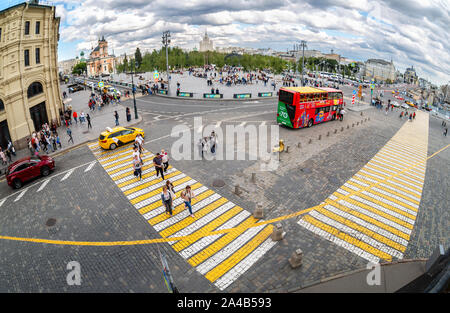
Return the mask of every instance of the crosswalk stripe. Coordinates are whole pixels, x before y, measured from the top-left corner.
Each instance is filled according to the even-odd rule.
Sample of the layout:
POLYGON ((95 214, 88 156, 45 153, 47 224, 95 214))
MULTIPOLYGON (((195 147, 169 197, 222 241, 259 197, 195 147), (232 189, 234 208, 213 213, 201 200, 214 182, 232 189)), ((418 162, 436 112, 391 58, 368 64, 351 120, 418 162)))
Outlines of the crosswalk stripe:
POLYGON ((425 169, 425 166, 419 163, 410 161, 409 160, 405 160, 405 158, 399 158, 392 154, 393 153, 387 154, 386 152, 380 151, 374 156, 374 159, 378 158, 386 162, 386 161, 391 163, 392 164, 406 168, 413 167, 422 170, 424 173, 425 169))
POLYGON ((74 169, 73 169, 69 171, 68 171, 62 179, 60 180, 61 182, 67 179, 74 171, 74 169))
POLYGON ((388 154, 391 154, 403 159, 411 160, 414 164, 415 163, 421 164, 426 162, 426 158, 417 157, 408 152, 404 151, 391 147, 386 147, 386 146, 382 148, 382 151, 388 154))
MULTIPOLYGON (((226 203, 212 212, 208 214, 200 220, 191 225, 170 236, 170 237, 174 237, 183 236, 191 234, 194 236, 209 232, 215 229, 242 211, 241 207, 235 206, 231 201, 226 203)), ((181 240, 181 241, 171 244, 175 251, 180 251, 184 249, 188 246, 192 244, 195 240, 181 240)))
POLYGON ((236 265, 232 269, 228 271, 221 277, 215 281, 215 285, 222 290, 226 288, 235 281, 238 277, 244 273, 257 261, 268 251, 276 244, 273 240, 269 237, 246 257, 236 265))
POLYGON ((385 147, 390 149, 402 151, 402 152, 407 154, 410 155, 416 156, 416 158, 422 159, 426 158, 426 155, 420 151, 422 151, 422 149, 412 149, 403 145, 399 145, 401 144, 390 142, 392 143, 388 143, 385 147))
POLYGON ((353 209, 357 213, 359 213, 372 219, 372 221, 376 220, 381 224, 377 225, 388 230, 388 228, 395 234, 402 237, 407 240, 410 238, 411 230, 386 217, 373 210, 367 209, 367 206, 360 206, 360 203, 352 199, 344 200, 336 200, 334 196, 329 196, 331 197, 324 202, 334 206, 340 207, 338 208, 344 207, 348 209, 348 211, 354 215, 352 211, 353 209), (380 225, 387 225, 385 227, 380 225))
POLYGON ((349 234, 350 230, 345 231, 341 231, 335 227, 324 223, 317 219, 309 215, 305 215, 303 219, 313 225, 321 229, 327 233, 336 237, 352 245, 357 247, 361 250, 365 251, 367 253, 386 260, 390 262, 392 260, 392 256, 375 248, 368 244, 360 240, 349 234))
MULTIPOLYGON (((162 214, 166 212, 166 206, 161 204, 162 205, 156 206, 155 204, 151 204, 150 206, 143 207, 140 211, 140 212, 146 220, 148 220, 152 218, 162 214)), ((179 204, 184 204, 184 200, 180 197, 181 191, 181 190, 176 193, 177 198, 173 200, 173 207, 176 208, 179 204)), ((197 189, 195 189, 196 185, 195 185, 191 186, 191 189, 195 191, 197 195, 198 194, 201 194, 209 189, 205 186, 202 186, 198 183, 197 186, 201 186, 197 189)))
MULTIPOLYGON (((117 185, 124 193, 133 190, 137 187, 141 187, 138 189, 136 189, 136 191, 147 187, 148 186, 152 185, 151 182, 156 179, 157 179, 156 172, 157 171, 152 171, 150 172, 142 175, 142 180, 140 180, 136 182, 128 181, 118 184, 117 185)), ((170 169, 169 168, 165 174, 165 177, 174 179, 172 178, 175 176, 181 174, 181 172, 173 168, 170 169)))
MULTIPOLYGON (((134 170, 129 171, 130 170, 126 170, 129 172, 123 174, 122 173, 120 177, 116 177, 114 178, 110 176, 119 188, 135 182, 136 176, 134 176, 134 170)), ((156 172, 153 166, 144 166, 142 172, 142 177, 145 178, 156 174, 156 172)), ((132 166, 129 167, 132 168, 132 166)))
MULTIPOLYGON (((411 210, 411 207, 404 203, 383 194, 380 196, 375 190, 371 189, 369 190, 371 191, 363 190, 358 195, 365 195, 379 201, 384 202, 389 205, 395 207, 391 209, 409 218, 414 220, 416 215, 415 211, 411 210)), ((343 185, 346 187, 352 186, 356 188, 356 191, 360 191, 363 187, 357 184, 352 181, 350 181, 343 185)))
POLYGON ((377 191, 381 190, 397 197, 401 197, 405 203, 407 203, 416 209, 420 208, 419 207, 420 202, 420 198, 417 197, 404 192, 391 186, 378 182, 375 180, 365 176, 359 174, 355 174, 354 178, 351 179, 357 180, 360 184, 363 184, 363 182, 368 183, 378 183, 376 187, 372 187, 373 190, 377 190, 377 191))
POLYGON ((345 219, 340 216, 321 208, 317 210, 312 211, 310 215, 320 221, 327 224, 335 227, 340 230, 350 234, 354 237, 357 238, 375 248, 383 252, 401 259, 403 256, 400 251, 404 251, 406 247, 398 244, 390 239, 372 231, 349 220, 345 219))
POLYGON ((0 201, 0 207, 5 203, 6 199, 6 198, 0 201))
MULTIPOLYGON (((382 235, 387 238, 389 238, 393 241, 402 245, 406 248, 408 241, 401 237, 396 235, 396 234, 378 226, 377 223, 370 223, 356 216, 346 212, 343 210, 334 206, 328 204, 323 207, 331 212, 340 216, 345 219, 351 220, 356 223, 373 231, 382 235)), ((399 251, 404 251, 403 249, 399 251)))
MULTIPOLYGON (((256 227, 250 228, 245 231, 237 236, 237 238, 229 243, 226 247, 218 251, 212 256, 200 264, 197 269, 200 273, 204 275, 209 272, 214 268, 217 268, 218 264, 222 263, 224 261, 240 248, 240 243, 244 243, 247 242, 257 235, 263 228, 264 230, 265 225, 261 225, 256 227)), ((210 281, 214 281, 211 276, 207 277, 210 281)))
POLYGON ((228 201, 227 199, 223 198, 218 194, 214 194, 209 198, 205 199, 203 203, 201 202, 198 203, 197 208, 195 205, 192 207, 195 218, 188 218, 188 209, 174 217, 176 219, 181 219, 177 223, 173 223, 170 228, 163 227, 165 226, 157 227, 160 225, 155 225, 155 229, 157 228, 161 230, 160 235, 165 238, 189 226, 193 223, 198 219, 203 217, 228 201), (184 212, 186 215, 182 220, 181 218, 184 212))
POLYGON ((406 186, 405 185, 393 180, 390 176, 383 177, 383 175, 375 172, 373 170, 369 169, 362 169, 364 170, 360 170, 360 173, 366 177, 376 181, 378 182, 382 182, 383 186, 385 185, 395 189, 403 192, 417 199, 420 199, 421 195, 421 193, 406 186), (388 180, 384 180, 388 178, 390 178, 388 180))
MULTIPOLYGON (((131 153, 127 155, 126 155, 114 160, 108 160, 108 162, 102 163, 102 165, 104 168, 104 169, 108 171, 110 169, 117 168, 117 166, 124 163, 125 162, 133 162, 132 154, 131 153)), ((142 156, 142 159, 146 158, 145 159, 147 160, 152 157, 153 157, 153 154, 148 153, 144 153, 142 156)))
MULTIPOLYGON (((140 214, 145 214, 159 208, 163 208, 164 207, 161 200, 159 200, 155 202, 151 202, 151 198, 150 200, 145 200, 145 203, 141 204, 140 203, 138 208, 136 204, 135 206, 139 211, 140 214)), ((193 183, 187 182, 180 185, 180 188, 184 188, 186 185, 190 185, 192 190, 198 194, 202 193, 208 190, 209 189, 205 186, 200 185, 202 184, 195 182, 193 179, 193 183)), ((182 190, 175 192, 176 198, 174 201, 174 206, 179 204, 184 203, 180 196, 182 190)), ((165 211, 165 207, 164 210, 159 214, 161 214, 165 211)))
MULTIPOLYGON (((377 153, 377 157, 379 158, 393 160, 398 160, 391 155, 387 155, 381 151, 377 153)), ((413 167, 414 165, 414 168, 422 168, 423 170, 423 167, 419 167, 421 166, 417 164, 419 163, 404 161, 406 160, 402 160, 406 167, 413 167)), ((424 180, 424 175, 419 175, 416 177, 420 180, 424 180)))
MULTIPOLYGON (((397 168, 386 162, 382 162, 377 159, 373 158, 368 164, 372 164, 380 168, 383 168, 391 172, 396 174, 406 169, 401 169, 397 168)), ((406 171, 405 172, 409 171, 413 173, 418 174, 414 169, 410 169, 406 171)))
MULTIPOLYGON (((260 232, 251 240, 246 243, 245 245, 240 248, 232 255, 227 259, 220 264, 209 271, 205 276, 208 279, 212 282, 214 282, 219 278, 223 276, 228 270, 229 265, 228 265, 227 261, 231 261, 234 263, 240 262, 243 259, 264 242, 269 237, 272 230, 272 226, 267 226, 260 232)), ((258 226, 254 228, 259 228, 258 226)))
MULTIPOLYGON (((348 242, 341 239, 342 235, 340 237, 332 235, 334 233, 329 233, 316 225, 309 222, 305 221, 305 219, 299 219, 298 224, 314 233, 319 236, 328 240, 339 246, 344 248, 369 261, 373 263, 378 263, 380 258, 362 249, 357 246, 353 245, 348 242)), ((340 232, 336 231, 337 233, 341 234, 340 232)))
MULTIPOLYGON (((160 193, 157 189, 153 191, 146 194, 140 195, 130 200, 130 202, 134 205, 140 206, 139 205, 140 201, 141 202, 149 199, 156 195, 160 197, 160 193)), ((175 186, 191 180, 192 179, 188 176, 186 176, 173 183, 174 185, 175 186)), ((161 179, 161 182, 164 182, 161 177, 157 179, 161 179)))
MULTIPOLYGON (((130 189, 126 190, 122 190, 129 200, 130 200, 154 190, 160 188, 159 192, 162 192, 162 187, 167 183, 164 181, 158 182, 159 178, 155 175, 148 178, 149 181, 130 189)), ((165 176, 166 180, 168 179, 172 180, 172 183, 176 182, 176 181, 186 177, 186 175, 178 171, 178 172, 171 173, 165 176)))
POLYGON ((41 185, 37 191, 38 192, 39 192, 44 189, 46 185, 50 182, 50 179, 48 179, 44 181, 41 185))
MULTIPOLYGON (((390 159, 377 155, 370 161, 374 161, 379 163, 380 164, 384 164, 389 167, 395 169, 395 170, 400 172, 405 170, 408 171, 412 171, 412 170, 407 168, 411 167, 404 164, 400 164, 392 162, 390 159)), ((420 171, 423 176, 424 172, 422 171, 420 171)), ((418 169, 418 167, 413 168, 416 169, 418 169)))
MULTIPOLYGON (((217 252, 217 251, 224 250, 224 247, 238 237, 241 233, 236 231, 228 233, 204 249, 195 254, 188 259, 188 263, 194 266, 198 265, 209 258, 217 252)), ((254 216, 250 216, 240 224, 236 227, 247 227, 255 224, 258 220, 253 217, 254 216)))
POLYGON ((123 151, 119 151, 112 155, 105 156, 98 159, 101 164, 108 163, 108 162, 124 156, 127 155, 132 155, 133 151, 132 149, 127 149, 123 151))
MULTIPOLYGON (((190 258, 191 256, 196 254, 203 249, 211 244, 219 238, 223 236, 223 234, 214 235, 195 239, 194 240, 190 240, 191 244, 186 248, 179 253, 186 259, 190 258)), ((216 229, 218 230, 233 228, 239 224, 251 214, 247 211, 243 210, 241 212, 232 218, 224 224, 216 229)))

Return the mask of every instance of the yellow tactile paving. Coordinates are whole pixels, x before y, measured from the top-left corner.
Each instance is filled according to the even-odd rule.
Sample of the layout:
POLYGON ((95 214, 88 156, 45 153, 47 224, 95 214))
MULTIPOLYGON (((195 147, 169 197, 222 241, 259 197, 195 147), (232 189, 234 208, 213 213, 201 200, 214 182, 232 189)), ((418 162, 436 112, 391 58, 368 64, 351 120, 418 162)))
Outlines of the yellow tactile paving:
POLYGON ((405 250, 415 223, 425 178, 428 141, 428 114, 418 111, 414 122, 406 122, 400 129, 365 166, 334 193, 317 209, 311 211, 299 221, 300 225, 336 244, 368 260, 375 261, 382 259, 391 261, 393 257, 401 259, 405 250))
POLYGON ((153 154, 145 150, 142 180, 136 179, 133 175, 134 170, 131 158, 133 151, 132 146, 128 146, 112 151, 102 151, 95 142, 88 145, 112 180, 147 221, 164 238, 174 235, 189 233, 194 235, 185 240, 169 242, 177 252, 189 247, 191 256, 180 254, 202 274, 213 283, 220 277, 223 277, 215 285, 222 290, 233 282, 276 243, 272 241, 267 241, 273 227, 269 224, 260 226, 258 232, 239 229, 225 234, 216 240, 200 241, 204 236, 205 232, 210 232, 227 223, 232 227, 237 223, 241 226, 251 225, 259 221, 250 216, 242 223, 231 219, 244 210, 212 190, 207 188, 187 175, 169 165, 169 173, 165 173, 165 179, 171 181, 175 188, 175 199, 177 203, 173 209, 173 215, 166 214, 160 195, 162 191, 162 186, 164 182, 161 177, 157 177, 152 162, 153 154), (191 202, 195 216, 191 217, 180 198, 182 190, 186 184, 190 185, 195 194, 195 198, 191 202), (233 246, 233 250, 225 251, 219 250, 228 245, 233 246), (225 259, 224 262, 216 261, 217 255, 225 259), (256 253, 251 252, 257 249, 256 253))

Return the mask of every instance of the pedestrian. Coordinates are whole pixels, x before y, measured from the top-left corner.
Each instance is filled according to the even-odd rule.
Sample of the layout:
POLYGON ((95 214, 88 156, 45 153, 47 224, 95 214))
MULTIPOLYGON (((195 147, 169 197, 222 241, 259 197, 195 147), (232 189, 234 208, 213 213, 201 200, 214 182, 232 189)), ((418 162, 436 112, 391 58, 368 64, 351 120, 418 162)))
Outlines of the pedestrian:
POLYGON ((202 141, 202 158, 204 157, 204 153, 205 155, 208 150, 209 146, 208 142, 207 137, 204 137, 202 141))
POLYGON ((143 144, 144 140, 142 136, 143 135, 138 134, 135 139, 135 147, 136 145, 139 149, 140 153, 143 153, 143 144))
POLYGON ((140 151, 138 150, 138 146, 136 145, 135 144, 134 149, 132 156, 134 160, 137 157, 141 162, 143 166, 143 162, 140 151))
POLYGON ((119 115, 117 111, 114 111, 115 123, 116 126, 120 125, 119 124, 119 115))
POLYGON ((184 200, 185 208, 188 208, 189 212, 191 217, 195 217, 194 216, 192 209, 192 205, 191 202, 194 197, 195 199, 195 195, 191 189, 191 188, 188 184, 185 189, 181 194, 181 198, 184 200))
POLYGON ((13 156, 16 156, 15 148, 12 143, 11 140, 8 140, 8 142, 7 149, 11 152, 13 156))
POLYGON ((214 130, 211 132, 210 139, 211 153, 214 154, 215 154, 216 150, 217 140, 217 136, 214 130))
POLYGON ((143 179, 142 178, 142 163, 138 156, 133 159, 134 174, 137 178, 139 175, 139 180, 143 179))
POLYGON ((167 172, 167 168, 169 167, 169 160, 168 153, 164 151, 164 149, 161 150, 162 161, 163 167, 164 165, 163 170, 165 172, 167 172))
POLYGON ((85 119, 85 115, 86 116, 83 110, 79 118, 80 124, 84 123, 85 119))
POLYGON ((12 161, 12 159, 10 151, 7 149, 6 149, 4 154, 6 155, 8 162, 9 163, 13 162, 12 161))
POLYGON ((343 119, 345 113, 346 115, 346 111, 342 108, 341 107, 340 114, 340 120, 342 123, 343 119))
POLYGON ((409 116, 409 121, 412 122, 412 113, 410 113, 409 116))
POLYGON ((57 145, 55 136, 52 134, 50 138, 52 144, 53 150, 54 151, 58 150, 57 149, 57 145))
POLYGON ((163 167, 162 162, 162 158, 160 154, 161 153, 157 153, 155 157, 153 158, 153 162, 156 172, 156 177, 158 177, 160 173, 163 181, 164 179, 165 181, 163 167))
POLYGON ((447 135, 448 128, 446 127, 443 134, 444 136, 448 136, 447 135))
POLYGON ((414 121, 415 119, 416 113, 414 111, 413 116, 414 121))
POLYGON ((62 145, 58 134, 59 133, 55 132, 56 142, 59 148, 62 149, 62 145))
MULTIPOLYGON (((78 115, 76 111, 73 112, 73 117, 75 121, 76 125, 77 123, 77 121, 78 115)), ((81 124, 81 119, 80 122, 81 124)), ((67 122, 66 125, 67 127, 67 122)))
POLYGON ((128 106, 126 109, 126 114, 127 122, 130 122, 131 120, 131 116, 130 109, 128 106))
POLYGON ((91 128, 92 128, 90 115, 88 113, 86 116, 86 119, 88 123, 88 129, 91 128))
POLYGON ((404 113, 402 110, 399 116, 400 119, 402 119, 404 113))
POLYGON ((167 189, 169 188, 165 185, 164 185, 162 190, 161 197, 162 203, 165 205, 166 209, 166 214, 168 214, 172 215, 173 213, 172 208, 173 202, 173 198, 175 195, 176 194, 172 194, 172 192, 167 189))
POLYGON ((33 156, 33 149, 34 151, 32 143, 31 138, 27 138, 27 142, 28 148, 30 152, 30 155, 33 156))
POLYGON ((72 132, 70 128, 71 127, 67 127, 67 134, 69 137, 68 142, 68 144, 71 140, 73 145, 74 142, 72 136, 72 132))
POLYGON ((3 151, 2 150, 1 146, 0 149, 0 158, 2 162, 2 165, 6 165, 7 164, 7 160, 5 155, 3 151))

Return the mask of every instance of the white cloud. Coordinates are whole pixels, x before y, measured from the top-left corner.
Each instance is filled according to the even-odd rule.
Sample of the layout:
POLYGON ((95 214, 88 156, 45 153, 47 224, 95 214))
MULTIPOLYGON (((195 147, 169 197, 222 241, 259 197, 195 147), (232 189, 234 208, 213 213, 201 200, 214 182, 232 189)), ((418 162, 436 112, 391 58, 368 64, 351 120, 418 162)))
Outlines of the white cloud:
POLYGON ((426 77, 437 83, 444 83, 449 80, 450 66, 449 58, 450 44, 448 31, 449 7, 443 0, 425 1, 375 0, 283 0, 279 1, 265 0, 235 0, 226 2, 222 0, 192 0, 188 1, 176 0, 87 0, 81 1, 61 0, 56 2, 58 15, 62 17, 61 40, 60 46, 66 42, 82 40, 73 56, 81 49, 90 49, 99 36, 105 35, 117 55, 124 52, 131 53, 138 46, 143 50, 160 49, 162 31, 168 29, 172 32, 172 44, 187 48, 198 47, 198 42, 206 28, 215 45, 228 46, 269 47, 282 51, 301 40, 307 40, 309 47, 328 51, 333 48, 337 53, 363 61, 367 58, 376 58, 393 59, 395 66, 401 70, 413 65, 418 69, 419 75, 426 77))

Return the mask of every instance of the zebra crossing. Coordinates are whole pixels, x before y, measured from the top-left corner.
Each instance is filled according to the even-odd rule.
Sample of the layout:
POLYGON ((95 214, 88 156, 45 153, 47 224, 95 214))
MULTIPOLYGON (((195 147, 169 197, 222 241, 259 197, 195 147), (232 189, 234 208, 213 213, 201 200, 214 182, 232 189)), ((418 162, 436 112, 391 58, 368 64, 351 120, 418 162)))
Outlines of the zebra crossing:
POLYGON ((170 165, 164 177, 173 183, 176 197, 173 201, 173 215, 169 217, 161 200, 162 186, 166 183, 161 178, 156 176, 152 160, 154 156, 150 151, 144 151, 144 165, 142 171, 142 181, 135 178, 131 159, 133 151, 132 146, 126 146, 114 151, 103 151, 96 142, 88 145, 94 155, 117 186, 146 221, 164 238, 177 237, 191 235, 186 239, 168 242, 176 252, 200 273, 221 290, 225 289, 245 272, 268 251, 276 244, 270 237, 273 229, 271 224, 245 229, 259 221, 247 211, 170 165), (195 217, 191 217, 180 196, 181 192, 189 184, 196 196, 192 201, 192 206, 195 217), (234 232, 204 237, 208 232, 244 226, 242 232, 234 232))
POLYGON ((377 263, 382 259, 390 262, 393 258, 402 259, 411 235, 419 209, 423 186, 425 178, 428 140, 428 114, 418 111, 414 122, 406 122, 394 136, 368 163, 342 186, 325 200, 317 209, 310 212, 298 221, 299 225, 371 262, 377 263))

